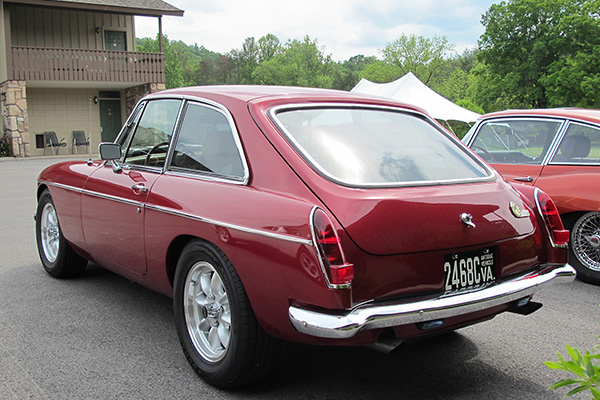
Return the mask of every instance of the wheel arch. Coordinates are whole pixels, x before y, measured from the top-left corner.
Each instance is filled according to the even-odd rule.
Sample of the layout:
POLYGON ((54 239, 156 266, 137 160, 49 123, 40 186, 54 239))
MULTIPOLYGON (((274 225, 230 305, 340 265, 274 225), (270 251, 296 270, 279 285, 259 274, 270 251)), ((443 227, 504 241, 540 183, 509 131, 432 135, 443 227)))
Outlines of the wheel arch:
POLYGON ((37 189, 36 198, 39 202, 39 200, 43 192, 47 189, 49 190, 49 187, 45 184, 40 184, 37 189))
POLYGON ((193 240, 200 240, 211 243, 202 238, 190 235, 179 235, 173 239, 169 246, 167 250, 166 261, 166 272, 171 289, 175 288, 174 287, 174 279, 177 267, 178 261, 183 250, 188 243, 193 240))

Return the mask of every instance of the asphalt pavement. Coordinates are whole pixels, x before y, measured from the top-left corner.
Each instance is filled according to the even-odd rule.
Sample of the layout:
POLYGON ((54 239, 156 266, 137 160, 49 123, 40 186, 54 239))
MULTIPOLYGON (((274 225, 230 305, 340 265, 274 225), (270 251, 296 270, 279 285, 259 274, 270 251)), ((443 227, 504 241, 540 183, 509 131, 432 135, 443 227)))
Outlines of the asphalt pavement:
MULTIPOLYGON (((52 279, 41 267, 35 244, 34 222, 36 177, 44 167, 61 159, 55 158, 24 159, 0 159, 0 399, 343 399, 561 399, 567 390, 547 391, 547 387, 568 375, 548 369, 542 362, 556 359, 557 349, 564 355, 565 343, 587 350, 600 342, 600 287, 576 281, 543 289, 534 299, 545 304, 542 309, 527 317, 505 313, 492 320, 439 337, 406 343, 390 356, 365 348, 315 347, 291 344, 284 347, 284 354, 276 371, 266 380, 246 388, 227 392, 207 386, 188 366, 177 340, 170 299, 128 281, 93 264, 83 277, 69 280, 52 279)), ((585 394, 578 394, 575 399, 590 398, 585 394)))

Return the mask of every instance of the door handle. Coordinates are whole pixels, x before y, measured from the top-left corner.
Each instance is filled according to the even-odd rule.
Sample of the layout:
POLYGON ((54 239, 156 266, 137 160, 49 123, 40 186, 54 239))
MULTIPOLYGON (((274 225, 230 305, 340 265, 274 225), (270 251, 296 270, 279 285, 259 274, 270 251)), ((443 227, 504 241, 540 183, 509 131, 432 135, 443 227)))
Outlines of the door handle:
POLYGON ((528 177, 520 177, 514 178, 515 181, 526 182, 533 182, 534 179, 530 176, 526 176, 528 177))
POLYGON ((148 189, 147 188, 144 184, 134 184, 132 187, 133 190, 136 191, 147 192, 148 189))

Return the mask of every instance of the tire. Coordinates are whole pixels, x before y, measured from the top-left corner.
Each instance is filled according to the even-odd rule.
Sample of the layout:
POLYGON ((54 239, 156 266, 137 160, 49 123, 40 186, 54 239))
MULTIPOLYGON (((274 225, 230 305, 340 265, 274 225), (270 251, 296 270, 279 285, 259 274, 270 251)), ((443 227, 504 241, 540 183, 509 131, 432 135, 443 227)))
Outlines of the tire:
POLYGON ((194 240, 186 245, 178 261, 174 284, 174 312, 179 339, 186 357, 191 366, 207 383, 220 388, 233 388, 259 380, 270 372, 279 351, 279 342, 262 330, 255 317, 240 278, 229 260, 219 249, 212 245, 199 240, 194 240))
POLYGON ((570 255, 569 260, 571 264, 577 271, 577 277, 582 281, 594 284, 600 284, 600 212, 588 212, 582 215, 576 215, 565 218, 566 224, 571 231, 570 246, 569 244, 570 255))
POLYGON ((88 261, 78 255, 71 247, 64 237, 61 230, 56 210, 49 191, 46 188, 41 195, 38 201, 36 217, 36 236, 38 252, 44 268, 48 274, 56 278, 68 278, 79 275, 84 271, 88 261))

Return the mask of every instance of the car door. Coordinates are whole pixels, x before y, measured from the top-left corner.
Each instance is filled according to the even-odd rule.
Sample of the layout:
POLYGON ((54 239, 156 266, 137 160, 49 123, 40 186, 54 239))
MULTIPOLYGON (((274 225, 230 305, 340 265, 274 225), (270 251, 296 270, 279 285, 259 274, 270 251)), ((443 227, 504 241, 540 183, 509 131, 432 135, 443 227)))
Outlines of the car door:
POLYGON ((561 131, 565 121, 559 119, 519 117, 517 118, 502 118, 484 121, 479 125, 469 144, 472 149, 495 168, 508 182, 518 182, 533 185, 543 172, 552 150, 555 146, 557 136, 561 131))
POLYGON ((116 141, 122 145, 122 159, 119 163, 108 162, 91 174, 85 186, 82 201, 82 216, 83 228, 86 244, 93 259, 107 268, 141 274, 146 272, 146 254, 144 234, 144 220, 146 213, 146 203, 154 183, 162 173, 171 140, 176 124, 182 100, 174 99, 158 99, 141 104, 132 115, 116 141))
POLYGON ((600 187, 600 129, 596 126, 579 122, 569 122, 565 129, 565 133, 561 138, 560 143, 554 147, 550 160, 535 184, 550 195, 557 204, 561 213, 583 210, 598 210, 599 205, 598 187, 600 187), (568 191, 564 188, 568 184, 568 191))

